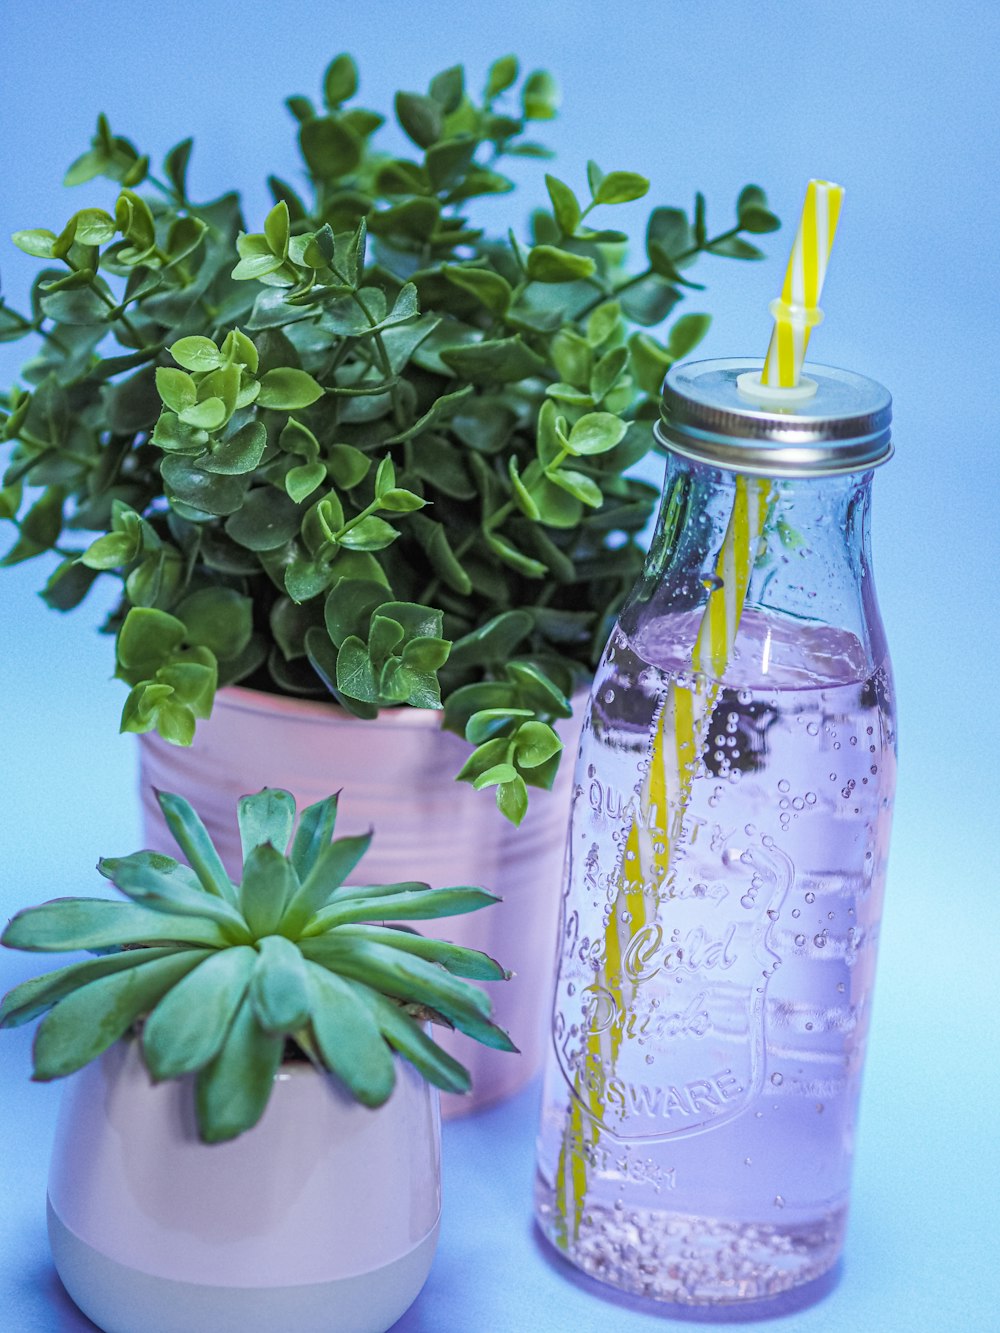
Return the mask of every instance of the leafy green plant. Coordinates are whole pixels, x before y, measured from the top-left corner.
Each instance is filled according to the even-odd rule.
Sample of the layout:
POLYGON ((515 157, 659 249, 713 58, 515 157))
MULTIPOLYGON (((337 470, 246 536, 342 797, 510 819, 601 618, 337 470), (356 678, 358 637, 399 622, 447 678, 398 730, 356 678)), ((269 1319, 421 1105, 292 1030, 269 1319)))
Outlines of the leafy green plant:
POLYGON ((265 1109, 288 1039, 318 1067, 336 1076, 361 1103, 376 1108, 389 1098, 395 1083, 394 1051, 408 1060, 434 1085, 452 1092, 469 1091, 469 1073, 425 1033, 422 1020, 439 1020, 496 1049, 516 1050, 506 1033, 491 1022, 488 995, 462 978, 497 981, 510 975, 486 954, 380 922, 420 920, 475 911, 499 900, 481 888, 433 888, 417 882, 375 886, 344 884, 369 846, 372 834, 334 839, 336 795, 304 809, 293 837, 295 798, 279 788, 240 798, 238 816, 244 859, 241 885, 232 883, 199 817, 182 797, 157 793, 164 818, 189 865, 150 850, 101 861, 98 868, 131 902, 82 898, 59 898, 15 915, 1 938, 8 947, 39 951, 92 950, 100 955, 24 982, 0 1003, 0 1027, 17 1026, 44 1014, 34 1042, 34 1079, 44 1081, 69 1075, 94 1059, 141 1021, 141 1049, 155 1081, 195 1074, 196 1118, 206 1143, 232 1138, 256 1124, 265 1109))
POLYGON ((693 283, 689 268, 700 255, 760 258, 747 236, 779 226, 758 186, 740 192, 732 225, 710 234, 700 193, 692 211, 658 206, 647 215, 644 266, 625 270, 626 233, 605 226, 604 213, 647 195, 645 177, 588 163, 583 190, 547 174, 548 207, 533 213, 530 241, 489 237, 468 215, 476 200, 514 189, 503 160, 550 156, 526 131, 555 115, 559 90, 546 71, 522 78, 512 55, 491 65, 483 94, 474 98, 458 65, 434 76, 426 94, 397 93, 394 119, 413 147, 407 156, 379 150, 374 140, 386 117, 355 104, 357 68, 342 54, 326 69, 321 104, 291 96, 306 188, 270 177, 274 204, 259 231, 248 233, 236 192, 202 204, 189 196, 190 138, 168 152, 161 177, 150 174, 148 158, 100 117, 91 148, 68 169, 68 185, 103 176, 121 184, 112 212, 85 207, 60 228, 16 232, 15 243, 44 262, 32 289, 30 315, 0 304, 0 338, 41 334, 43 347, 23 368, 24 384, 1 396, 3 438, 15 443, 0 495, 0 513, 19 529, 6 565, 52 551, 62 558, 41 594, 57 610, 75 608, 101 573, 121 580, 122 602, 106 627, 117 636, 117 673, 130 687, 121 727, 187 745, 220 684, 239 682, 284 693, 330 697, 362 718, 397 703, 436 709, 476 747, 461 777, 495 792, 506 817, 521 819, 529 785, 549 786, 559 759, 553 721, 569 715, 572 688, 587 679, 644 555, 639 542, 657 493, 628 471, 652 446, 657 394, 666 369, 701 340, 710 317, 687 313, 653 336, 693 283))

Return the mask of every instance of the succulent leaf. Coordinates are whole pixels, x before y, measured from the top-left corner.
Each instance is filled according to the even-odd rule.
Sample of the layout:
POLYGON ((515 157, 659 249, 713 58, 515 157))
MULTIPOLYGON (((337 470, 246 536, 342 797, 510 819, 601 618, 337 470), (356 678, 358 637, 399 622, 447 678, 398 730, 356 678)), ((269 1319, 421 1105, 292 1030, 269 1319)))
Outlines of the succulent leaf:
POLYGON ((143 1051, 148 1070, 156 1081, 197 1071, 213 1059, 223 1043, 234 1015, 244 996, 257 960, 257 951, 247 946, 237 946, 209 955, 162 998, 147 1019, 142 1030, 143 1051))
POLYGON ((293 938, 304 929, 316 912, 320 910, 337 891, 365 853, 372 839, 372 833, 335 840, 323 847, 305 881, 289 903, 281 922, 281 932, 293 938))
POLYGON ((354 991, 369 1009, 384 1038, 393 1048, 410 1061, 429 1082, 446 1091, 465 1093, 470 1090, 471 1080, 467 1070, 437 1045, 410 1016, 376 990, 366 985, 357 985, 354 991))
POLYGON ((176 954, 180 946, 142 950, 130 950, 97 957, 27 980, 11 990, 0 1005, 0 1027, 20 1026, 45 1012, 70 993, 103 977, 133 968, 158 959, 176 954))
POLYGON ((284 1037, 266 1033, 257 1021, 251 997, 245 994, 231 1024, 224 1042, 217 1056, 197 1074, 195 1088, 196 1110, 201 1136, 206 1143, 216 1143, 232 1139, 254 1126, 263 1114, 281 1061, 284 1045, 284 1037))
POLYGON ((204 950, 186 950, 159 959, 145 960, 137 967, 104 976, 74 991, 59 1001, 39 1024, 33 1045, 34 1080, 46 1081, 73 1073, 98 1056, 126 1033, 137 1018, 149 1011, 158 1000, 209 954, 204 950))
POLYGON ((365 924, 354 924, 338 928, 337 937, 341 939, 356 939, 385 944, 442 966, 455 976, 477 980, 508 980, 512 975, 495 960, 482 952, 442 940, 430 939, 402 928, 365 924))
POLYGON ((136 904, 84 898, 61 898, 17 913, 0 938, 0 942, 10 947, 34 951, 60 951, 116 948, 123 945, 184 943, 223 949, 232 942, 218 924, 205 918, 156 911, 136 904))
POLYGON ((332 840, 336 823, 338 796, 334 794, 324 800, 309 806, 302 812, 295 835, 290 858, 300 881, 306 880, 323 850, 332 840))
POLYGON ((284 936, 270 935, 257 942, 258 955, 251 982, 251 995, 257 1020, 262 1028, 269 1033, 293 1032, 308 1023, 311 1007, 310 992, 304 959, 298 947, 284 936))
POLYGON ((373 903, 372 896, 365 894, 346 893, 320 911, 304 929, 303 934, 311 937, 337 926, 355 922, 370 921, 373 917, 403 920, 425 919, 464 914, 500 901, 498 897, 485 890, 471 887, 455 887, 373 896, 378 900, 373 903))
POLYGON ((188 880, 179 872, 188 869, 175 864, 175 868, 162 871, 152 864, 150 857, 101 858, 98 869, 131 899, 154 911, 204 917, 216 922, 235 943, 247 942, 250 937, 244 917, 226 902, 206 894, 192 875, 188 880))
POLYGON ((256 939, 273 934, 279 927, 288 906, 299 891, 298 880, 290 863, 271 843, 265 843, 252 850, 245 863, 242 883, 239 893, 240 905, 248 927, 256 939))
POLYGON ((395 1085, 395 1066, 390 1052, 380 1037, 380 1031, 370 1010, 358 995, 358 988, 316 963, 308 962, 307 967, 312 996, 311 1025, 319 1051, 325 1063, 350 1089, 362 1104, 374 1107, 381 1105, 388 1099, 395 1085))
POLYGON ((362 982, 398 999, 424 1004, 438 1011, 451 1021, 457 1029, 496 1049, 516 1050, 506 1033, 488 1020, 489 1000, 484 993, 452 976, 441 967, 409 954, 400 957, 400 952, 371 942, 341 942, 332 934, 303 942, 302 949, 305 956, 326 966, 344 976, 362 982))
POLYGON ((236 892, 204 825, 189 803, 182 797, 168 793, 156 792, 157 800, 169 829, 178 845, 188 858, 189 862, 205 889, 235 905, 236 892))
POLYGON ((265 788, 258 793, 241 797, 238 803, 238 820, 244 863, 255 848, 269 841, 280 853, 286 848, 291 836, 295 814, 295 799, 289 792, 276 788, 265 788))

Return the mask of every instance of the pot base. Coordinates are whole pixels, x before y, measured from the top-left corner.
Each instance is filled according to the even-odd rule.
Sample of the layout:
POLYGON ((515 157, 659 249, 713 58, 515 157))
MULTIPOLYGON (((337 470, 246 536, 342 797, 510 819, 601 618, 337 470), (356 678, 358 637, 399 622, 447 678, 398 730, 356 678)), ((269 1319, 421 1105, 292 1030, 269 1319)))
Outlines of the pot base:
POLYGON ((227 1287, 178 1281, 148 1274, 120 1263, 90 1246, 70 1230, 47 1202, 49 1240, 57 1272, 73 1302, 106 1333, 189 1333, 195 1329, 210 1329, 215 1333, 273 1333, 274 1329, 288 1327, 299 1333, 385 1333, 407 1310, 421 1290, 431 1266, 438 1238, 439 1222, 408 1254, 368 1272, 326 1282, 279 1287, 227 1287))

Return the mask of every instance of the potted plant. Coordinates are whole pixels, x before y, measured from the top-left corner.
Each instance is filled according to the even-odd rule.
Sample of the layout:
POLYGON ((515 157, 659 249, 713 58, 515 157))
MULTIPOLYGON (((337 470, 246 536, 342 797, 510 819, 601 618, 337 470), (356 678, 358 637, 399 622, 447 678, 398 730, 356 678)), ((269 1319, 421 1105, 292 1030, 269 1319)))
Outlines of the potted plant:
MULTIPOLYGON (((306 801, 342 783, 365 799, 352 817, 384 828, 378 873, 393 879, 397 862, 426 853, 420 876, 489 883, 511 898, 509 959, 519 976, 504 996, 505 1017, 526 1053, 520 1078, 530 1076, 540 1048, 541 989, 549 972, 571 775, 559 752, 574 739, 582 696, 621 599, 637 575, 657 491, 628 471, 650 448, 662 374, 704 335, 708 315, 684 314, 654 338, 686 291, 698 256, 761 257, 745 236, 779 226, 758 186, 741 191, 732 223, 710 232, 701 194, 692 211, 657 206, 647 216, 644 265, 625 269, 625 232, 606 227, 606 212, 647 195, 645 177, 588 163, 583 191, 547 174, 548 207, 532 214, 530 240, 488 235, 471 217, 477 201, 514 189, 504 163, 550 156, 527 132, 556 113, 558 88, 544 70, 522 77, 511 55, 491 65, 482 95, 471 94, 459 65, 434 76, 426 94, 397 93, 394 119, 413 147, 401 155, 377 147, 383 114, 356 105, 357 69, 343 54, 324 71, 321 106, 301 95, 288 98, 304 166, 302 189, 271 176, 274 205, 257 231, 249 231, 235 191, 200 204, 187 189, 190 138, 169 150, 161 174, 101 116, 91 148, 69 168, 69 185, 104 175, 121 186, 112 211, 84 208, 59 229, 17 232, 15 243, 43 261, 26 315, 0 306, 0 337, 42 334, 43 344, 1 403, 3 436, 13 444, 0 510, 18 529, 6 564, 54 551, 60 559, 41 595, 57 610, 73 609, 102 574, 121 580, 122 601, 105 628, 115 636, 116 671, 128 688, 121 729, 141 734, 143 787, 169 787, 197 800, 218 837, 224 830, 209 807, 213 791, 221 809, 267 773, 306 801), (477 790, 486 789, 521 834, 514 840, 477 790)), ((478 920, 469 941, 502 953, 502 913, 482 936, 478 920)), ((508 1090, 508 1073, 483 1071, 476 1084, 487 1099, 508 1090)), ((149 840, 163 836, 154 805, 147 807, 149 840)))
POLYGON ((238 824, 244 859, 240 883, 231 880, 203 823, 182 797, 158 794, 160 809, 188 864, 149 850, 100 862, 98 868, 130 901, 63 897, 16 914, 1 938, 5 946, 33 950, 89 950, 97 955, 20 984, 0 1004, 0 1027, 43 1016, 33 1046, 35 1080, 74 1075, 63 1104, 50 1179, 48 1227, 57 1268, 72 1298, 106 1333, 170 1333, 223 1326, 261 1332, 289 1323, 302 1330, 381 1333, 409 1307, 429 1272, 437 1238, 440 1192, 438 1088, 467 1092, 469 1073, 427 1035, 427 1020, 442 1022, 497 1050, 515 1049, 491 1018, 488 996, 464 978, 502 980, 505 970, 484 954, 380 922, 385 916, 401 922, 473 912, 497 900, 479 887, 432 889, 425 884, 347 885, 372 836, 333 838, 338 798, 331 796, 303 811, 293 837, 296 803, 287 791, 268 788, 239 800, 238 824))

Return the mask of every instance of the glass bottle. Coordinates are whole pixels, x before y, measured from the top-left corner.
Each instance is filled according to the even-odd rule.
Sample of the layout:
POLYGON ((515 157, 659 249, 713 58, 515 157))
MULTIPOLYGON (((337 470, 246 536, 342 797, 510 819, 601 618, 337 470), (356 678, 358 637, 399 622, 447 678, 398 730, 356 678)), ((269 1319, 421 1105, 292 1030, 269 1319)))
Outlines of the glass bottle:
POLYGON ((890 665, 871 572, 869 530, 871 470, 889 457, 890 395, 865 377, 825 367, 805 366, 816 393, 790 408, 744 399, 736 381, 759 370, 761 362, 726 360, 675 366, 667 377, 659 435, 669 454, 658 524, 643 574, 622 610, 595 677, 575 774, 561 919, 552 1031, 538 1149, 536 1211, 543 1234, 590 1277, 642 1298, 697 1305, 764 1301, 816 1281, 836 1263, 843 1241, 861 1074, 869 1017, 895 776, 895 729, 890 665))

